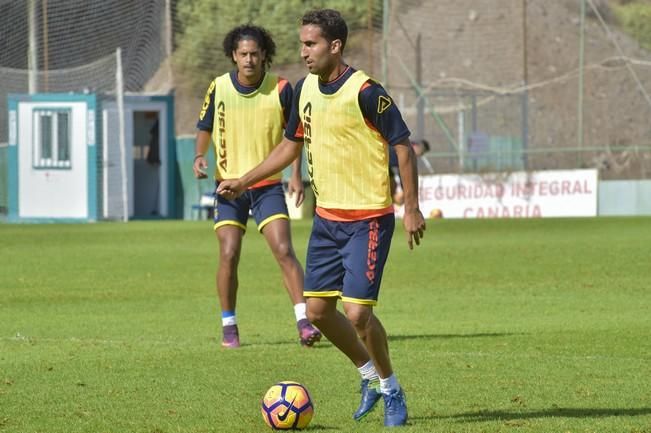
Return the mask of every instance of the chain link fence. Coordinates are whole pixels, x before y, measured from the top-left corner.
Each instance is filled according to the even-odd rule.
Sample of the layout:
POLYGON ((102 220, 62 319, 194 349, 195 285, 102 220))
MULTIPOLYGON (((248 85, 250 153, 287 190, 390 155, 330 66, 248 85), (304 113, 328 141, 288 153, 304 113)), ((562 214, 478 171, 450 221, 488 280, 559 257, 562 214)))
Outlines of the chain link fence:
POLYGON ((403 111, 417 137, 428 139, 433 150, 425 156, 437 173, 588 168, 599 168, 601 179, 648 179, 651 175, 651 100, 648 93, 651 88, 651 56, 639 43, 619 30, 612 10, 616 2, 585 0, 550 2, 539 0, 510 0, 487 2, 464 0, 446 3, 405 0, 390 3, 385 24, 387 75, 385 85, 400 102, 403 111))
POLYGON ((311 7, 326 6, 342 10, 351 28, 345 59, 383 83, 400 107, 415 139, 426 139, 431 145, 422 169, 427 172, 448 173, 585 168, 598 168, 602 179, 651 179, 651 54, 621 30, 612 12, 615 1, 597 0, 508 0, 437 2, 419 0, 307 1, 143 0, 135 3, 118 0, 0 0, 0 213, 6 212, 7 95, 11 93, 50 92, 90 92, 106 95, 115 94, 115 49, 121 47, 125 92, 175 93, 176 132, 180 135, 193 134, 206 87, 213 77, 232 67, 222 51, 221 38, 234 25, 250 22, 268 27, 280 47, 272 69, 294 82, 307 73, 299 57, 298 30, 302 14, 311 7))

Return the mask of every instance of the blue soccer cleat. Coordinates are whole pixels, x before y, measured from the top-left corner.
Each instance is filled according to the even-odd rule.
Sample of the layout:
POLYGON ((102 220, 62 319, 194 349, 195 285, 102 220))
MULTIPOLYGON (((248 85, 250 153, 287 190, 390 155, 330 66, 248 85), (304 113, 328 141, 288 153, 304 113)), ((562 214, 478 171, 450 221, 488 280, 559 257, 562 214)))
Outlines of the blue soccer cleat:
POLYGON ((384 425, 389 427, 405 425, 408 417, 406 403, 406 399, 403 391, 401 389, 388 394, 383 394, 385 406, 385 414, 384 425))
POLYGON ((360 420, 372 410, 382 395, 379 389, 379 379, 367 380, 369 379, 362 379, 361 384, 361 399, 359 407, 352 417, 356 420, 360 420))

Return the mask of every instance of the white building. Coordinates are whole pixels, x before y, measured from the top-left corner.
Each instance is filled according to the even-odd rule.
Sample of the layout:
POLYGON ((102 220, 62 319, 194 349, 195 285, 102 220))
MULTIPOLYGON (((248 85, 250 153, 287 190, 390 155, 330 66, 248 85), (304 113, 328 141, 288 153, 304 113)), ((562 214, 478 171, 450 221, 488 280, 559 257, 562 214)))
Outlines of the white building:
POLYGON ((176 218, 175 182, 176 154, 173 115, 173 96, 125 96, 124 101, 124 140, 120 140, 120 126, 116 101, 93 94, 9 94, 8 203, 8 220, 17 222, 96 221, 102 219, 131 219, 176 218))

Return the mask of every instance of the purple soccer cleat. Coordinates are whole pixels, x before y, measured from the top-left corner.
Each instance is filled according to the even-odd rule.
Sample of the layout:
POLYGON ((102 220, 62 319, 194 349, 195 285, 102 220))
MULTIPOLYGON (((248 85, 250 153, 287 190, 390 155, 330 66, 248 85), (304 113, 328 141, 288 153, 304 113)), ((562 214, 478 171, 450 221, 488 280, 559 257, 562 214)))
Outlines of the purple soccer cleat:
POLYGON ((222 347, 227 348, 236 348, 240 347, 239 335, 237 325, 228 325, 223 327, 223 334, 222 347))
POLYGON ((312 347, 316 343, 322 338, 321 332, 315 327, 306 319, 302 319, 297 322, 297 326, 301 345, 307 347, 312 347))

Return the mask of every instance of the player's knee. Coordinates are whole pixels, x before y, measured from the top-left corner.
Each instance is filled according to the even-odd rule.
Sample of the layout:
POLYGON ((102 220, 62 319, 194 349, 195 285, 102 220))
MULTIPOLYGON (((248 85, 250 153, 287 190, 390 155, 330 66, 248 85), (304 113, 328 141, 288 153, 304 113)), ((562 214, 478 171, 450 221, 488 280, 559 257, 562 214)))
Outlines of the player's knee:
POLYGON ((274 256, 279 260, 289 260, 293 258, 293 252, 290 242, 279 242, 272 247, 274 256))
POLYGON ((322 321, 324 316, 322 312, 318 311, 310 310, 309 307, 306 311, 306 315, 309 321, 313 324, 317 325, 317 322, 322 321))
POLYGON ((290 243, 282 243, 276 248, 274 248, 273 253, 277 261, 283 269, 288 271, 297 270, 302 274, 302 270, 299 262, 290 243))
POLYGON ((310 322, 319 328, 319 324, 324 322, 326 320, 327 316, 327 312, 322 310, 310 309, 308 308, 306 312, 307 317, 310 322))
POLYGON ((362 306, 355 307, 346 309, 346 315, 349 320, 358 333, 363 333, 367 327, 370 319, 371 310, 362 306))
POLYGON ((328 308, 328 304, 324 302, 320 302, 312 298, 309 298, 307 303, 307 307, 306 314, 309 321, 318 327, 320 323, 324 323, 333 312, 331 308, 328 308))
POLYGON ((222 244, 220 248, 220 264, 236 265, 239 261, 240 249, 236 245, 222 244))

